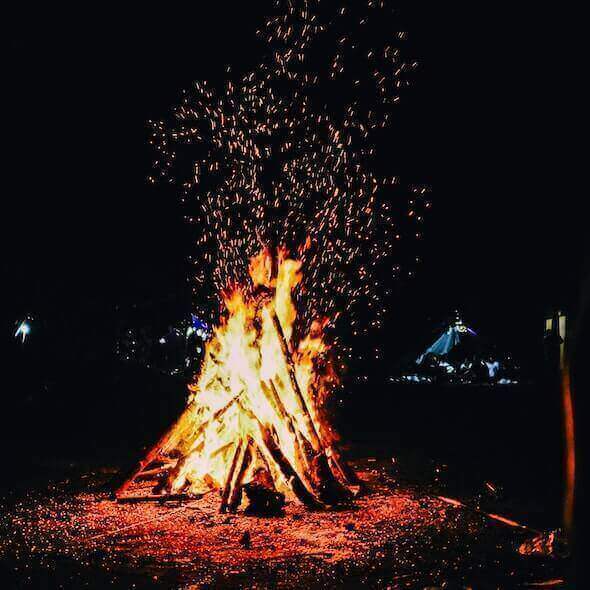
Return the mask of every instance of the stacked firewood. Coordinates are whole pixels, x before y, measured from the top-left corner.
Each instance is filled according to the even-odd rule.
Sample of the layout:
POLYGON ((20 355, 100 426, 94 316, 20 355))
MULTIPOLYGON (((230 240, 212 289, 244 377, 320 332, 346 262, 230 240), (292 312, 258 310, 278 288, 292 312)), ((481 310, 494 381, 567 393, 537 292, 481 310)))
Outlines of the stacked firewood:
MULTIPOLYGON (((326 508, 349 501, 358 491, 358 481, 332 440, 322 434, 321 423, 308 380, 303 387, 298 377, 297 354, 285 332, 285 315, 277 312, 280 300, 275 291, 276 282, 267 281, 269 286, 259 287, 248 301, 237 300, 247 310, 241 323, 234 323, 239 329, 233 339, 219 335, 217 346, 209 345, 202 374, 189 404, 178 420, 138 465, 115 494, 119 501, 135 501, 143 499, 164 499, 198 495, 209 490, 218 490, 221 496, 220 511, 236 512, 246 495, 250 512, 280 513, 287 493, 312 509, 326 508), (227 347, 243 352, 243 374, 236 374, 235 358, 227 354, 227 347), (272 356, 272 370, 262 368, 272 356), (144 483, 143 494, 136 492, 140 483, 144 483)), ((229 321, 225 324, 229 332, 229 321)))

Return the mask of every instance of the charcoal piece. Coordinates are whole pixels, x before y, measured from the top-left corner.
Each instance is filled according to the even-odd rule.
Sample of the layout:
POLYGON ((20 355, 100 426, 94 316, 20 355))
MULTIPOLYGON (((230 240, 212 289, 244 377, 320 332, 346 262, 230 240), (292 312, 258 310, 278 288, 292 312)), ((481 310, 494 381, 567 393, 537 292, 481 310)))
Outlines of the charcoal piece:
POLYGON ((278 516, 284 513, 285 498, 284 494, 257 483, 251 482, 242 486, 249 503, 245 511, 247 515, 270 516, 278 516))

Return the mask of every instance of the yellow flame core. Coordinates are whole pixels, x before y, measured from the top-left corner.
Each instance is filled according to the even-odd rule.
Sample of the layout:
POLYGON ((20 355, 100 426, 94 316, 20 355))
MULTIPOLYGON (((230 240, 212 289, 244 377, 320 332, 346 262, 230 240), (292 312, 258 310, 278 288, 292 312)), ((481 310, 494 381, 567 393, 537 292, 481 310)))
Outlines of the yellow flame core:
POLYGON ((169 443, 181 456, 171 482, 171 490, 197 494, 224 486, 238 441, 252 441, 255 451, 245 481, 261 466, 269 471, 278 490, 288 492, 288 486, 276 464, 265 452, 264 433, 270 432, 283 453, 304 482, 307 478, 305 462, 298 451, 303 444, 310 448, 317 445, 318 433, 322 444, 330 444, 334 435, 321 415, 321 405, 337 380, 329 359, 329 348, 324 339, 325 319, 314 322, 310 331, 295 344, 293 340, 293 330, 297 315, 293 297, 294 290, 301 281, 301 262, 288 257, 285 250, 279 250, 273 269, 273 257, 266 248, 250 260, 249 275, 255 288, 253 293, 239 286, 224 296, 226 311, 207 346, 201 371, 194 385, 190 386, 189 409, 176 426, 169 443))

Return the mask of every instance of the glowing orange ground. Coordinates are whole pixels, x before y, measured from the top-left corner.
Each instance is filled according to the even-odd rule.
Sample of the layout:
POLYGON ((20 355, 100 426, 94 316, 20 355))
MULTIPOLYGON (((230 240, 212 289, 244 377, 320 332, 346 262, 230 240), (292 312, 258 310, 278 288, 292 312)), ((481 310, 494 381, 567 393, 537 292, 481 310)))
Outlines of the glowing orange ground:
POLYGON ((118 504, 109 499, 108 490, 98 491, 96 476, 88 477, 87 492, 67 493, 68 484, 28 497, 6 509, 0 521, 2 563, 23 586, 37 587, 40 577, 54 576, 63 587, 101 587, 105 583, 119 587, 165 586, 186 588, 233 587, 357 587, 420 587, 454 579, 470 585, 485 578, 505 588, 549 580, 558 585, 555 560, 521 557, 515 549, 528 533, 488 521, 484 516, 459 508, 409 488, 400 489, 383 464, 368 462, 356 466, 362 479, 370 485, 370 492, 356 500, 355 507, 337 512, 310 512, 295 502, 288 504, 284 518, 264 518, 219 514, 219 499, 212 494, 183 504, 118 504))

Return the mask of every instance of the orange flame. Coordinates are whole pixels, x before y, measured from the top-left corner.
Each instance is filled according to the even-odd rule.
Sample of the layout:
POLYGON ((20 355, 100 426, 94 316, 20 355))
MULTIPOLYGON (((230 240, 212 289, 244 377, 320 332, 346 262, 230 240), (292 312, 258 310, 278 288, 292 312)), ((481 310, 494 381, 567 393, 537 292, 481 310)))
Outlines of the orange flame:
POLYGON ((337 381, 329 356, 329 348, 323 333, 328 321, 321 319, 314 322, 309 332, 296 343, 293 336, 297 313, 293 298, 294 291, 302 280, 301 262, 290 258, 284 249, 279 249, 275 261, 270 250, 264 249, 250 260, 249 274, 255 288, 253 292, 238 286, 224 296, 226 312, 207 345, 201 371, 195 383, 190 388, 189 406, 173 430, 167 444, 181 455, 168 484, 171 492, 203 493, 210 489, 221 489, 227 480, 240 441, 251 441, 255 450, 244 481, 249 481, 260 467, 269 472, 277 489, 283 492, 289 492, 289 483, 268 452, 263 440, 265 433, 271 432, 280 449, 304 484, 310 479, 303 447, 318 452, 332 444, 333 435, 321 413, 321 405, 337 381))

